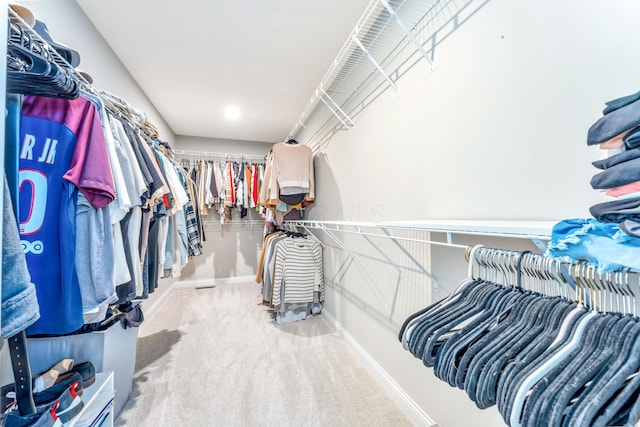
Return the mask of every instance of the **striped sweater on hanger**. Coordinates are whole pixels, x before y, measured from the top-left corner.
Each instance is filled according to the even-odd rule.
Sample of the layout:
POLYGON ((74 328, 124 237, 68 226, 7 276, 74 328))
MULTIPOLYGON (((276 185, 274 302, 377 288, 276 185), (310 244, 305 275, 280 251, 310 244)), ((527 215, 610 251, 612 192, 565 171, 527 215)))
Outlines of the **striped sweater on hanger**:
POLYGON ((316 240, 304 237, 282 239, 276 245, 274 282, 272 303, 276 308, 282 303, 309 303, 314 301, 314 292, 319 292, 322 300, 324 291, 323 281, 322 248, 316 240))

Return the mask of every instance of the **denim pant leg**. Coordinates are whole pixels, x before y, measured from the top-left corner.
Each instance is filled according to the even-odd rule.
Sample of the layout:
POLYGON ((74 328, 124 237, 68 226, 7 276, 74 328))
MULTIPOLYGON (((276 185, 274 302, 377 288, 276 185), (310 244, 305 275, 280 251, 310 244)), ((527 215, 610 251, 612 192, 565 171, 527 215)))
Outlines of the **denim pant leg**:
POLYGON ((2 328, 1 333, 3 338, 8 338, 25 329, 39 319, 40 315, 35 287, 31 282, 23 250, 20 241, 17 222, 14 213, 6 178, 5 176, 4 183, 3 206, 3 233, 2 256, 2 306, 1 310, 2 322, 2 328))

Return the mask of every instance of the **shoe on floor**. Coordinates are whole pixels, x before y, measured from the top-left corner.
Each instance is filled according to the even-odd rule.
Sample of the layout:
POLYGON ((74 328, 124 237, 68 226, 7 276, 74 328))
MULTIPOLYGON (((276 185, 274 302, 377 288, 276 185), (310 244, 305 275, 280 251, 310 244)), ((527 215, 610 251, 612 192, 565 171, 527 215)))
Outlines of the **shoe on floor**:
POLYGON ((74 363, 74 359, 62 359, 54 365, 45 371, 37 375, 33 381, 33 391, 36 392, 41 391, 55 384, 60 374, 68 371, 73 368, 74 363))
POLYGON ((18 413, 17 408, 10 410, 0 415, 0 426, 5 427, 61 427, 63 426, 62 422, 57 415, 56 410, 58 404, 57 402, 52 406, 47 408, 43 411, 35 414, 21 415, 18 413))
POLYGON ((89 361, 87 361, 74 366, 66 372, 62 372, 60 373, 56 382, 57 383, 76 373, 81 374, 83 388, 86 388, 90 386, 95 383, 96 373, 94 365, 89 361))
MULTIPOLYGON (((58 404, 56 412, 63 422, 70 420, 82 410, 84 404, 80 398, 83 388, 81 375, 77 373, 72 374, 58 383, 40 392, 33 393, 33 398, 37 411, 41 412, 58 402, 58 404)), ((3 408, 8 408, 16 405, 15 387, 14 383, 1 387, 1 404, 3 408)))

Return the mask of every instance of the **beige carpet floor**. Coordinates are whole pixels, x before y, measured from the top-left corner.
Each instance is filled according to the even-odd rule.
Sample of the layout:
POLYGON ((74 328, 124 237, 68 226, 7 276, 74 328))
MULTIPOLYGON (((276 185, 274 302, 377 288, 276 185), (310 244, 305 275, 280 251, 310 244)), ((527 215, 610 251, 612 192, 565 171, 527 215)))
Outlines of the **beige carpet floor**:
POLYGON ((399 427, 412 425, 410 421, 342 340, 320 316, 284 325, 276 325, 271 311, 262 304, 258 285, 253 283, 219 285, 213 288, 180 290, 175 292, 151 319, 145 321, 139 331, 136 366, 132 396, 116 421, 116 426, 154 427, 233 426, 388 426, 399 427))

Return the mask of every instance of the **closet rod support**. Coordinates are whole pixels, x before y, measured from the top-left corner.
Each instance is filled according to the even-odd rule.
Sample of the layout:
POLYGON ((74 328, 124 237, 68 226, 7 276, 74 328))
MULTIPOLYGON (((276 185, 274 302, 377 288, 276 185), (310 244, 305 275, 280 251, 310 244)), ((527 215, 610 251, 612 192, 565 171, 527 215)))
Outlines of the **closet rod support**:
POLYGON ((320 244, 323 250, 326 248, 326 244, 324 243, 311 232, 306 226, 302 226, 303 229, 310 235, 314 236, 315 240, 320 244))
POLYGON ((391 265, 397 270, 399 275, 399 279, 404 279, 404 274, 400 267, 394 262, 391 259, 370 237, 366 234, 363 234, 360 227, 357 227, 358 232, 362 235, 362 237, 366 239, 373 248, 391 265))
POLYGON ((388 229, 385 227, 379 227, 385 234, 389 236, 391 240, 411 261, 415 265, 432 281, 432 288, 436 293, 439 289, 439 284, 437 280, 407 249, 397 240, 393 234, 392 230, 388 229))
POLYGON ((347 121, 351 123, 352 126, 356 126, 352 119, 348 116, 329 94, 321 87, 320 89, 323 95, 331 101, 332 103, 340 112, 345 117, 347 121))
POLYGON ((355 257, 356 255, 333 234, 324 224, 320 224, 319 228, 323 230, 343 251, 347 252, 350 256, 355 257))
POLYGON ((346 273, 353 262, 358 260, 355 253, 354 253, 345 245, 323 224, 319 224, 318 228, 323 230, 339 247, 349 255, 343 262, 338 269, 336 273, 331 281, 334 285, 338 283, 346 273), (340 278, 338 281, 338 276, 340 278))
POLYGON ((465 249, 468 247, 465 245, 457 244, 446 242, 435 241, 422 239, 415 239, 396 236, 383 235, 379 234, 368 233, 364 231, 349 230, 347 229, 342 228, 334 230, 344 233, 357 234, 369 235, 367 236, 383 238, 391 240, 395 239, 397 241, 414 242, 423 244, 427 244, 437 246, 451 247, 456 248, 465 249))
POLYGON ((394 90, 395 90, 396 94, 399 94, 399 90, 396 84, 392 80, 388 74, 387 74, 373 57, 371 54, 360 41, 354 33, 352 38, 354 41, 365 54, 380 73, 387 81, 394 90))
POLYGON ((352 129, 350 127, 340 115, 324 100, 323 96, 319 96, 321 97, 319 98, 322 102, 332 113, 345 127, 348 130, 352 129))
MULTIPOLYGON (((388 2, 387 0, 380 0, 380 1, 395 20, 401 29, 405 34, 427 61, 430 65, 430 70, 433 71, 433 60, 425 50, 417 39, 406 26, 395 10, 393 8, 388 2)), ((437 0, 434 4, 438 3, 437 0)))
POLYGON ((548 245, 548 241, 541 239, 539 239, 533 238, 532 241, 537 248, 543 253, 545 253, 547 249, 548 245))

